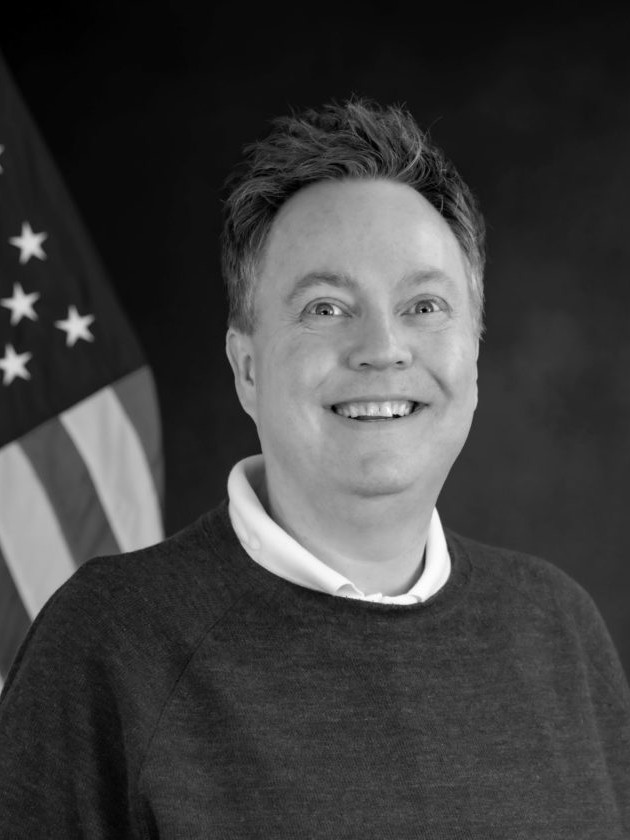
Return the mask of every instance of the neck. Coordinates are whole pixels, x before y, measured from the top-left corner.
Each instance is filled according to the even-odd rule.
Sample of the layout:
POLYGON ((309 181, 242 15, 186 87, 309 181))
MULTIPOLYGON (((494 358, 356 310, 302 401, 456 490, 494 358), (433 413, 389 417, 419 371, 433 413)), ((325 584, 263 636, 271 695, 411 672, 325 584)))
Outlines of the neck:
POLYGON ((274 476, 267 475, 260 498, 273 520, 316 557, 346 577, 366 594, 379 592, 385 595, 398 595, 408 591, 421 574, 429 524, 437 495, 428 494, 426 499, 419 491, 378 496, 361 497, 346 493, 318 492, 305 496, 285 482, 274 481, 274 476))

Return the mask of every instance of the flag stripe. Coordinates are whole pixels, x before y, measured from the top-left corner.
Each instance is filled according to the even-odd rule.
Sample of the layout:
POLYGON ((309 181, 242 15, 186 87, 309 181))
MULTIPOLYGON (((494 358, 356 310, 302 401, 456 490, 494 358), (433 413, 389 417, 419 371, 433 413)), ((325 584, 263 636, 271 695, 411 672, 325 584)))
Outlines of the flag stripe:
POLYGON ((77 566, 94 555, 118 553, 120 549, 110 526, 87 468, 68 433, 58 418, 54 418, 21 438, 19 442, 30 461, 42 485, 47 493, 74 561, 77 566))
POLYGON ((143 447, 162 510, 164 505, 164 470, 161 433, 159 415, 156 409, 157 397, 153 378, 147 365, 114 383, 113 388, 129 418, 133 424, 143 447))
POLYGON ((130 551, 153 543, 162 538, 161 518, 158 497, 146 456, 135 429, 112 388, 108 387, 99 391, 60 415, 61 420, 85 462, 121 551, 130 551), (137 499, 143 501, 144 515, 138 516, 137 499))
POLYGON ((30 618, 21 600, 20 595, 14 583, 1 550, 0 551, 0 689, 7 676, 12 662, 19 647, 26 635, 30 624, 30 618))
POLYGON ((28 614, 32 620, 51 594, 72 574, 76 567, 47 494, 42 486, 32 465, 18 443, 14 442, 0 449, 0 540, 7 565, 28 614))

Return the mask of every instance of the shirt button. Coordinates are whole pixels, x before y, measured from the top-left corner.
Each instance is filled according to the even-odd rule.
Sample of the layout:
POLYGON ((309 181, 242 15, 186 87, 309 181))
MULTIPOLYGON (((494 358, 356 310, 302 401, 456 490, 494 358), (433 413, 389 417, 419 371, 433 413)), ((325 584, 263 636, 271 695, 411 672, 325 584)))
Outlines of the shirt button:
POLYGON ((248 534, 248 540, 247 542, 252 551, 259 551, 261 548, 261 543, 258 537, 254 534, 248 534))

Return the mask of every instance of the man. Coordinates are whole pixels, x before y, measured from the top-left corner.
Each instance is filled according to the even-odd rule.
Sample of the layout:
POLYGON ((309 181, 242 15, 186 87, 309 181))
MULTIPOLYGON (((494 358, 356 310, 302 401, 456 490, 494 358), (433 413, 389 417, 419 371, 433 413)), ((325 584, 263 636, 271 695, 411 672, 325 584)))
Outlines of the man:
POLYGON ((0 832, 2 837, 289 838, 607 838, 630 837, 630 692, 609 637, 591 600, 573 581, 541 560, 479 544, 443 530, 434 504, 467 436, 477 401, 476 365, 482 321, 483 224, 473 198, 457 173, 404 111, 355 100, 276 121, 268 138, 251 147, 227 199, 223 267, 231 303, 227 350, 241 404, 257 425, 263 454, 235 465, 228 482, 229 501, 162 544, 128 556, 91 560, 47 603, 18 658, 0 706, 0 832))

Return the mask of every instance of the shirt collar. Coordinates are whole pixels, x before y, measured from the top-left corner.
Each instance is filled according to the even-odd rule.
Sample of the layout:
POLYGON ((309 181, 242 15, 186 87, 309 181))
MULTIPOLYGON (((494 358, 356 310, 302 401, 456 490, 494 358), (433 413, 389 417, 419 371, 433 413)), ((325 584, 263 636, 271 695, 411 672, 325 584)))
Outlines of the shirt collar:
POLYGON ((264 461, 262 455, 254 455, 239 461, 232 469, 228 478, 229 515, 235 532, 244 549, 253 560, 270 572, 300 586, 333 595, 384 603, 411 604, 426 600, 442 588, 450 574, 451 564, 441 523, 436 509, 433 510, 427 536, 424 567, 420 577, 407 593, 395 596, 387 596, 380 593, 364 594, 350 580, 321 561, 307 550, 270 518, 257 495, 264 483, 264 461))

